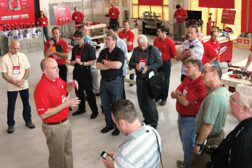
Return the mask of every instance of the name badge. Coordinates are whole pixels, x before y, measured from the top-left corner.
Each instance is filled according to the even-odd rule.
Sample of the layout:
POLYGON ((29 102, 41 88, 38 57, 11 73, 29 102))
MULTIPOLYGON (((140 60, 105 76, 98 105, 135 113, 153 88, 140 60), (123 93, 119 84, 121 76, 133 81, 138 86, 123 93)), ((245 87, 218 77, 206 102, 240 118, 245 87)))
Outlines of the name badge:
POLYGON ((187 90, 185 88, 183 91, 183 95, 186 95, 187 94, 187 90))
POLYGON ((139 64, 142 69, 145 65, 146 63, 146 58, 140 58, 139 60, 139 64))
POLYGON ((75 60, 78 60, 76 59, 81 60, 81 56, 79 55, 75 55, 75 60))
POLYGON ((76 15, 75 19, 77 20, 78 18, 76 15))
POLYGON ((46 22, 43 22, 43 24, 46 24, 46 22))
POLYGON ((62 96, 62 103, 64 103, 66 99, 66 98, 63 94, 62 96))
POLYGON ((112 13, 113 16, 116 14, 112 13))
POLYGON ((15 75, 19 75, 20 73, 20 66, 13 66, 13 74, 15 75))

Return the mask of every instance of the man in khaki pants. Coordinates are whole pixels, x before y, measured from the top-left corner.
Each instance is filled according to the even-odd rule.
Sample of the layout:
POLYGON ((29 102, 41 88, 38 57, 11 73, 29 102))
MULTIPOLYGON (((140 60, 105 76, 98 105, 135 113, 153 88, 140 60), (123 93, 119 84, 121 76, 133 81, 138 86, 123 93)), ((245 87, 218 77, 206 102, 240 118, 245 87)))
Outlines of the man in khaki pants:
POLYGON ((42 128, 46 138, 49 151, 49 168, 73 168, 72 143, 72 135, 71 131, 70 124, 67 118, 69 113, 69 106, 76 106, 81 102, 76 98, 69 99, 67 95, 75 86, 78 90, 78 83, 75 81, 71 81, 70 80, 68 84, 59 77, 59 70, 56 61, 52 58, 48 57, 41 61, 41 68, 43 72, 43 76, 37 85, 34 92, 34 97, 37 110, 38 114, 43 121, 42 128))

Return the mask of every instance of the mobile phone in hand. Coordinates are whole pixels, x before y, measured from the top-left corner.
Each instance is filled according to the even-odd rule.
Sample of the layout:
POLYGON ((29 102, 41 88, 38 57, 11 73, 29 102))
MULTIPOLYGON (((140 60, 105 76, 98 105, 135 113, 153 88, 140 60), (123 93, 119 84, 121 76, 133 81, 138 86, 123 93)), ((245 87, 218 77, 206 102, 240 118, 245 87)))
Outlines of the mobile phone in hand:
POLYGON ((114 160, 109 154, 104 151, 101 151, 103 152, 99 155, 105 160, 106 160, 106 156, 110 157, 113 161, 114 160))

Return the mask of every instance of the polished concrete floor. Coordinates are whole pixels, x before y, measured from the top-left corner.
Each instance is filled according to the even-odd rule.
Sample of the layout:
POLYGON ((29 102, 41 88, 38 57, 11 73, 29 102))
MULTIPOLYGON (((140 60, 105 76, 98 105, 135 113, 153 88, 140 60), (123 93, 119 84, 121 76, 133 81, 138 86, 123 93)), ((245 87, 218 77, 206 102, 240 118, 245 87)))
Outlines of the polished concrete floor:
MULTIPOLYGON (((31 72, 29 77, 30 91, 30 102, 32 109, 32 117, 33 121, 36 125, 36 128, 32 130, 26 127, 22 117, 22 104, 19 96, 16 103, 15 118, 16 122, 14 134, 7 134, 6 114, 7 108, 7 96, 4 78, 0 78, 1 85, 0 90, 1 97, 0 98, 0 125, 0 167, 5 168, 48 168, 48 151, 44 135, 41 129, 41 121, 37 114, 33 97, 34 89, 41 76, 41 73, 39 65, 40 61, 43 57, 42 50, 32 53, 26 53, 31 63, 31 72)), ((74 117, 71 114, 74 110, 70 112, 69 117, 72 129, 74 168, 100 168, 104 167, 100 155, 101 151, 116 151, 121 143, 125 140, 125 136, 121 134, 116 137, 111 136, 111 132, 105 134, 101 134, 100 131, 105 125, 104 115, 101 113, 101 109, 99 109, 99 116, 94 120, 90 120, 89 117, 91 113, 88 104, 87 107, 87 113, 74 117)), ((177 113, 175 107, 176 101, 169 97, 166 105, 162 107, 158 105, 157 106, 160 118, 157 130, 160 134, 162 139, 162 156, 164 168, 176 168, 176 160, 183 158, 183 154, 181 144, 178 133, 177 124, 177 113)), ((170 87, 170 92, 176 89, 176 88, 180 83, 180 73, 181 63, 173 60, 170 87)), ((137 108, 140 119, 142 119, 142 115, 137 103, 136 88, 135 86, 131 87, 125 83, 127 98, 133 101, 137 108)), ((233 58, 232 62, 236 62, 243 59, 247 58, 250 51, 234 48, 233 58)), ((233 129, 237 122, 229 113, 228 115, 225 127, 226 134, 233 129)), ((222 63, 221 65, 224 71, 228 68, 226 63, 222 63)), ((100 97, 97 97, 97 103, 100 107, 100 97)), ((72 92, 70 96, 73 97, 76 95, 72 92)))

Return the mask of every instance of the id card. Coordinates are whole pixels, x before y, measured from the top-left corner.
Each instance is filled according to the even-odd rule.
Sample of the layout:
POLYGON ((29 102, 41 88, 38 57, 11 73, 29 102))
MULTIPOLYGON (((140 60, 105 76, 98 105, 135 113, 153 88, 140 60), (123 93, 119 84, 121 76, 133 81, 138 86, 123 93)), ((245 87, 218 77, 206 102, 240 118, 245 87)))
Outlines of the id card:
POLYGON ((20 73, 20 66, 13 66, 13 75, 19 75, 20 73))
POLYGON ((81 56, 79 55, 75 55, 75 60, 81 60, 81 56))

